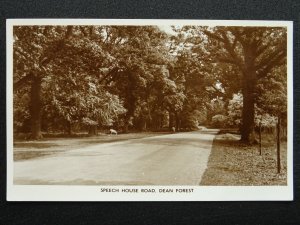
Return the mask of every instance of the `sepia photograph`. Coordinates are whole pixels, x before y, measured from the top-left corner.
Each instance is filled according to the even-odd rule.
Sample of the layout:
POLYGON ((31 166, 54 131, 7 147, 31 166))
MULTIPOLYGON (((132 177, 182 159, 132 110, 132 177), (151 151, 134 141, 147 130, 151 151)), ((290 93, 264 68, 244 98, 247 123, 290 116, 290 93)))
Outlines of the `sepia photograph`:
POLYGON ((293 148, 292 22, 284 21, 217 21, 185 20, 40 20, 36 19, 18 20, 7 20, 7 180, 8 200, 112 200, 116 201, 157 200, 292 200, 293 196, 293 148))

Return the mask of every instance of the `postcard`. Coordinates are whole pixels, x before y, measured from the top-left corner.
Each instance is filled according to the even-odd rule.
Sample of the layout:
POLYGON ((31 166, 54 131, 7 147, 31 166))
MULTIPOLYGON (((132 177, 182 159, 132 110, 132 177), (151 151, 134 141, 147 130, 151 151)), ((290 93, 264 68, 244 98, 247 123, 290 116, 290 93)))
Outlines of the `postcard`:
POLYGON ((135 19, 7 19, 7 201, 14 201, 263 201, 293 201, 293 23, 288 21, 189 20, 135 19))

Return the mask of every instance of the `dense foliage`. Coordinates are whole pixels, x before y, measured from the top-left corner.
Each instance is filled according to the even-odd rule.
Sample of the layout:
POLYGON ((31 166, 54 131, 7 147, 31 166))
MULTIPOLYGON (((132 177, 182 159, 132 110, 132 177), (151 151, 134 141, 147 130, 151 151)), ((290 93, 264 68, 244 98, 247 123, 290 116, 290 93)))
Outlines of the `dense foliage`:
POLYGON ((258 115, 261 121, 271 121, 273 117, 286 115, 286 32, 285 28, 247 27, 201 27, 193 26, 173 27, 174 32, 170 34, 157 26, 15 26, 14 34, 14 132, 30 132, 33 139, 42 138, 42 132, 68 132, 87 131, 91 134, 96 134, 98 128, 108 130, 110 127, 125 132, 132 130, 158 130, 175 128, 177 131, 197 129, 199 125, 234 126, 241 127, 243 141, 251 141, 251 133, 254 129, 258 115))

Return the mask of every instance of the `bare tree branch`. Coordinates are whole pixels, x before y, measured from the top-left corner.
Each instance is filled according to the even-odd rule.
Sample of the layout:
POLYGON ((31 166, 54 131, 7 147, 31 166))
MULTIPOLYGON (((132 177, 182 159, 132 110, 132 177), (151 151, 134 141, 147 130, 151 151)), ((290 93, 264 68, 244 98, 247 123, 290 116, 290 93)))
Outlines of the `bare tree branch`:
POLYGON ((265 50, 267 50, 269 46, 267 45, 263 45, 260 47, 258 47, 255 53, 257 59, 265 50))
POLYGON ((224 43, 225 40, 222 38, 218 36, 213 33, 206 30, 203 30, 203 34, 204 33, 208 36, 216 40, 220 41, 224 43))
POLYGON ((286 53, 284 52, 282 52, 279 54, 271 60, 261 69, 258 72, 258 79, 265 77, 271 70, 273 68, 276 66, 278 66, 285 63, 286 53))
POLYGON ((227 51, 229 53, 230 57, 222 57, 217 58, 218 61, 226 63, 226 62, 229 63, 239 66, 241 68, 242 68, 242 64, 241 60, 235 51, 235 48, 238 40, 237 36, 233 41, 233 43, 231 43, 228 37, 224 31, 221 31, 221 36, 223 37, 219 37, 219 36, 207 31, 204 31, 205 34, 213 39, 221 41, 223 43, 224 47, 227 51))
POLYGON ((256 70, 259 70, 268 65, 274 61, 277 60, 278 55, 280 58, 286 55, 286 52, 284 47, 281 48, 279 48, 264 58, 264 60, 260 61, 255 67, 256 70))

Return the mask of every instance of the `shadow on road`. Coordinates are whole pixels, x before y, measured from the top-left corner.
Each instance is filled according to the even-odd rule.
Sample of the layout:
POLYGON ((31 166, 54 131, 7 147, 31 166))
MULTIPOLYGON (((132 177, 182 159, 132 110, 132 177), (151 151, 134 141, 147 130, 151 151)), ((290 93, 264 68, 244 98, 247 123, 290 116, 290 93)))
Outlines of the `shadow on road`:
POLYGON ((183 146, 182 150, 186 149, 184 147, 189 147, 187 146, 196 147, 201 147, 205 148, 206 146, 210 146, 211 142, 211 140, 207 139, 187 138, 177 138, 169 137, 171 138, 165 137, 164 138, 154 139, 151 138, 147 139, 138 139, 130 141, 130 144, 135 145, 143 144, 152 145, 171 146, 183 146))
POLYGON ((210 134, 214 135, 218 133, 219 131, 219 129, 206 129, 204 130, 194 131, 200 134, 210 134))

